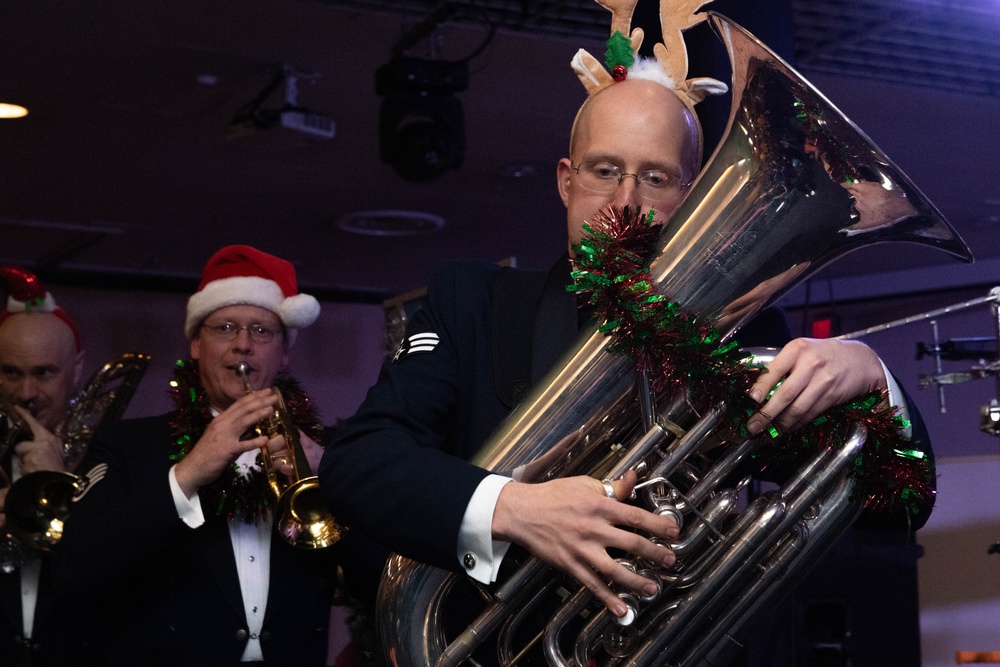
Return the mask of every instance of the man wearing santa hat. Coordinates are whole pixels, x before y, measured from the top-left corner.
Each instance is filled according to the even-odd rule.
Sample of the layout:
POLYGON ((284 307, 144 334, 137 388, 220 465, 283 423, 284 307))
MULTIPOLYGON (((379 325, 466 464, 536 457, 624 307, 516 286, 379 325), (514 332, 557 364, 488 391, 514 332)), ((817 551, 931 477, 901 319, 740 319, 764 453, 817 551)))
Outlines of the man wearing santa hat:
MULTIPOLYGON (((0 281, 7 286, 6 307, 0 314, 0 442, 10 446, 0 454, 3 485, 35 471, 67 471, 63 450, 64 426, 82 371, 84 356, 79 331, 73 319, 59 307, 34 274, 16 266, 1 266, 0 281)), ((73 664, 100 665, 98 649, 85 618, 74 618, 74 609, 64 600, 57 600, 49 579, 47 557, 34 553, 5 534, 0 535, 0 664, 23 665, 61 665, 71 658, 73 664)), ((9 487, 0 488, 0 528, 5 524, 4 506, 9 487)))
POLYGON ((272 530, 273 498, 257 457, 265 444, 279 471, 287 472, 283 437, 247 436, 254 426, 273 415, 277 398, 271 387, 278 386, 311 460, 318 456, 321 427, 306 396, 294 381, 278 378, 287 365, 297 330, 316 321, 320 308, 315 298, 298 292, 294 268, 289 262, 248 246, 227 246, 208 259, 198 291, 189 299, 184 330, 190 344, 190 359, 177 364, 171 390, 177 409, 159 417, 124 421, 96 438, 81 469, 107 465, 103 478, 89 487, 72 512, 54 559, 54 576, 59 590, 107 604, 111 665, 235 665, 245 663, 276 665, 325 665, 334 570, 330 550, 295 548, 272 530), (246 363, 251 392, 235 368, 246 363))

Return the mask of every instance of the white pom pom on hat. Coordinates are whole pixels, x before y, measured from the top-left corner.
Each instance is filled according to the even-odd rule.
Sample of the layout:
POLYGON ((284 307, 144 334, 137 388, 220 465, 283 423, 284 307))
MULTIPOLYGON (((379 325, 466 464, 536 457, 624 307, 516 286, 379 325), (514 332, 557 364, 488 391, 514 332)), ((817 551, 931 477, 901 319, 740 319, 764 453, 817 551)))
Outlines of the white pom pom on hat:
POLYGON ((290 262, 246 245, 231 245, 220 249, 206 263, 198 290, 188 301, 185 334, 190 340, 208 315, 221 308, 233 305, 253 305, 269 310, 277 315, 288 331, 288 343, 294 342, 295 330, 311 325, 319 317, 320 305, 312 295, 298 293, 295 268, 290 262))

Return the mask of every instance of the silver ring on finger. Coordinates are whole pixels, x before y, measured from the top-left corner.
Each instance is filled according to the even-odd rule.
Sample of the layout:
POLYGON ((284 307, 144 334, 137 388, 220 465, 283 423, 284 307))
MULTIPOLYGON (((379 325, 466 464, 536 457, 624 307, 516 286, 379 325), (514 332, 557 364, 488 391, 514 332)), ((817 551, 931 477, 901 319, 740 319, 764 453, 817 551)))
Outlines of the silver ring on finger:
POLYGON ((609 479, 603 479, 602 483, 606 496, 611 499, 618 500, 612 483, 609 479))

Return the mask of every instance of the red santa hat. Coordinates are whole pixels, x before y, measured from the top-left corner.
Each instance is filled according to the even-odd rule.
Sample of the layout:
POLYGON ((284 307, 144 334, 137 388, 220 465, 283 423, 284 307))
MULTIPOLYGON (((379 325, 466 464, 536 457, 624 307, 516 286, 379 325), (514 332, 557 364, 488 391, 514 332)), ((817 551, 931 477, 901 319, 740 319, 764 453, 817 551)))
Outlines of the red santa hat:
POLYGON ((264 308, 276 314, 285 326, 290 344, 294 341, 296 330, 311 324, 319 317, 320 305, 313 296, 298 293, 295 269, 290 262, 246 245, 231 245, 221 249, 209 259, 204 269, 198 291, 188 300, 185 333, 190 340, 207 316, 216 310, 231 305, 252 305, 264 308))
POLYGON ((61 308, 57 306, 51 294, 44 287, 35 275, 19 266, 0 266, 0 279, 8 285, 9 291, 5 309, 0 312, 0 325, 13 314, 51 313, 64 322, 72 332, 77 352, 82 351, 82 339, 78 328, 74 320, 61 308))

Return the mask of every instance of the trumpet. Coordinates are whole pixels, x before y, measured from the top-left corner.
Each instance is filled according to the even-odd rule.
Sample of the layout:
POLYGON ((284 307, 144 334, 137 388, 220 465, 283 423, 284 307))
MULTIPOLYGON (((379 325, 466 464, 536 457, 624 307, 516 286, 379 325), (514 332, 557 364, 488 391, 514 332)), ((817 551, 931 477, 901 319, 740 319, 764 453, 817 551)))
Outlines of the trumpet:
MULTIPOLYGON (((292 420, 279 388, 271 388, 272 392, 278 397, 273 414, 253 427, 253 431, 268 438, 283 437, 288 447, 287 459, 293 471, 287 477, 276 470, 271 453, 266 444, 262 446, 258 458, 259 464, 266 476, 268 485, 276 500, 274 515, 275 530, 291 545, 303 549, 321 549, 332 545, 340 540, 346 528, 338 524, 325 505, 320 494, 318 477, 312 473, 301 445, 298 428, 292 420)), ((253 391, 249 379, 250 365, 241 362, 235 369, 236 375, 242 379, 247 395, 253 391)))

